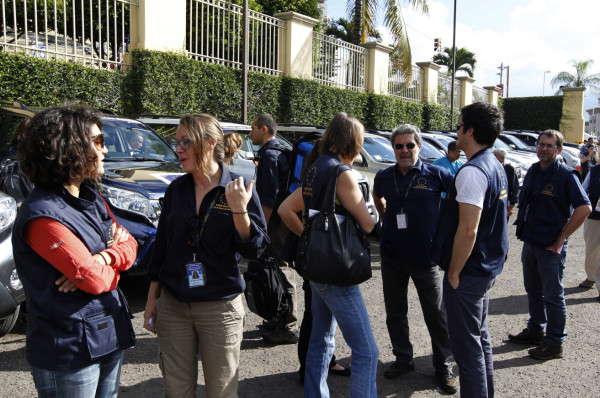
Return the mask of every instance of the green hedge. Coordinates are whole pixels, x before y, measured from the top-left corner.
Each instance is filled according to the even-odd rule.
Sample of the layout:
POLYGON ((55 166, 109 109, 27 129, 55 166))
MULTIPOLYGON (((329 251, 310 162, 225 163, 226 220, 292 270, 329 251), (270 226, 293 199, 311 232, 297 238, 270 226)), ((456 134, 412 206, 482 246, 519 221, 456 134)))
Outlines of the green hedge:
POLYGON ((460 111, 454 110, 453 127, 451 122, 450 111, 449 107, 433 104, 428 104, 424 106, 424 124, 428 127, 424 127, 427 129, 434 130, 451 130, 456 128, 456 125, 460 119, 460 111))
POLYGON ((563 101, 563 96, 544 96, 542 97, 504 98, 500 103, 505 115, 504 127, 506 130, 515 129, 542 130, 549 129, 559 130, 562 113, 563 101))
POLYGON ((83 66, 77 63, 57 61, 51 61, 18 53, 0 52, 0 99, 7 100, 19 100, 30 106, 57 106, 69 101, 85 102, 96 108, 107 109, 122 113, 121 89, 125 75, 118 71, 96 69, 83 66))
MULTIPOLYGON (((223 121, 240 121, 242 96, 241 71, 224 66, 205 63, 190 59, 184 54, 135 49, 132 53, 132 65, 129 72, 88 68, 75 63, 47 60, 19 54, 0 52, 0 99, 19 100, 30 106, 54 106, 73 100, 84 101, 97 108, 106 109, 132 117, 143 115, 177 115, 200 112, 209 113, 223 121)), ((311 80, 254 73, 248 73, 248 124, 257 113, 272 113, 279 122, 325 125, 332 119, 336 112, 345 111, 357 117, 367 128, 380 129, 391 129, 402 123, 414 124, 424 129, 447 129, 449 125, 449 115, 447 107, 412 102, 389 96, 362 93, 326 86, 311 80)))

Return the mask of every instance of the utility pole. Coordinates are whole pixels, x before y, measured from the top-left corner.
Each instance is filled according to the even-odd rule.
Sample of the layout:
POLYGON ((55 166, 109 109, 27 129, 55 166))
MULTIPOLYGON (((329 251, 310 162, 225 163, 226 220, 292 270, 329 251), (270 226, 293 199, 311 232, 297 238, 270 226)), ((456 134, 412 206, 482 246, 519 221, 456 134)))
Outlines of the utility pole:
POLYGON ((509 65, 506 66, 507 71, 506 82, 506 98, 510 97, 509 96, 509 65))
POLYGON ((499 70, 500 68, 500 72, 496 74, 500 76, 500 79, 499 88, 500 86, 503 92, 502 95, 506 97, 508 97, 508 93, 509 73, 509 66, 503 66, 503 61, 498 68, 499 70), (503 75, 503 70, 506 69, 507 71, 507 78, 506 91, 506 95, 504 95, 503 75))
POLYGON ((452 58, 452 69, 451 82, 450 105, 450 130, 455 129, 454 122, 454 87, 455 83, 456 63, 456 18, 457 0, 454 0, 454 8, 453 31, 452 58))
POLYGON ((248 0, 243 0, 243 31, 242 38, 243 42, 242 57, 242 118, 241 123, 246 125, 247 121, 247 107, 248 85, 248 74, 249 52, 249 15, 248 0))

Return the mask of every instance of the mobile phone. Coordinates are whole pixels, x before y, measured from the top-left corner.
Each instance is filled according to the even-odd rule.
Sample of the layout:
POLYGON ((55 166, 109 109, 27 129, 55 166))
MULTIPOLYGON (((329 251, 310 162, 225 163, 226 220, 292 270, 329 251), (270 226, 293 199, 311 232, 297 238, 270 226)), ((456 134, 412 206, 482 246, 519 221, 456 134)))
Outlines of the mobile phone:
POLYGON ((155 328, 153 316, 151 316, 148 321, 148 326, 151 328, 155 328))

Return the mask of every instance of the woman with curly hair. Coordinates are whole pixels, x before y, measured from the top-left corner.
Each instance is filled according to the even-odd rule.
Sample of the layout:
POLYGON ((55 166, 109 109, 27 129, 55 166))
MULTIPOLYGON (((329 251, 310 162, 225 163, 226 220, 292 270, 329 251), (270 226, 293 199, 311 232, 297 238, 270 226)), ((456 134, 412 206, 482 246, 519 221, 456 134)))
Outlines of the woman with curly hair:
POLYGON ((116 397, 118 393, 123 351, 133 346, 135 339, 131 321, 132 315, 118 286, 121 272, 130 268, 136 258, 137 244, 134 238, 118 224, 105 202, 87 182, 98 180, 104 171, 103 160, 107 152, 101 131, 102 123, 100 117, 89 108, 55 108, 36 114, 17 135, 18 152, 22 170, 35 187, 21 206, 14 226, 12 239, 15 264, 26 293, 27 325, 26 353, 39 397, 116 397))
POLYGON ((176 132, 176 151, 185 174, 171 183, 166 191, 152 255, 148 269, 148 276, 151 281, 144 317, 144 327, 158 336, 160 365, 165 395, 172 397, 195 397, 198 374, 198 354, 201 355, 207 397, 237 397, 239 359, 245 314, 241 294, 246 287, 239 270, 240 258, 257 259, 267 246, 266 223, 253 181, 247 182, 224 167, 230 160, 238 146, 229 141, 235 136, 224 134, 218 121, 209 114, 183 116, 176 132))

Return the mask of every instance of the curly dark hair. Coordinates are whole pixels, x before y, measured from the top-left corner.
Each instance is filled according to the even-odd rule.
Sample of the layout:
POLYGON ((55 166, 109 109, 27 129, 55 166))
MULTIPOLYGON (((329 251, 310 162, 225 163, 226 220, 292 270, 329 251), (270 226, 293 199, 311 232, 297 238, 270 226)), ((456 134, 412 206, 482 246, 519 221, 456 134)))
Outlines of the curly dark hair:
POLYGON ((54 187, 72 183, 87 178, 95 179, 100 178, 96 174, 98 156, 93 148, 89 133, 94 124, 102 129, 102 121, 100 115, 90 108, 77 107, 79 108, 54 108, 48 109, 33 116, 17 134, 18 153, 21 170, 34 185, 54 187))

